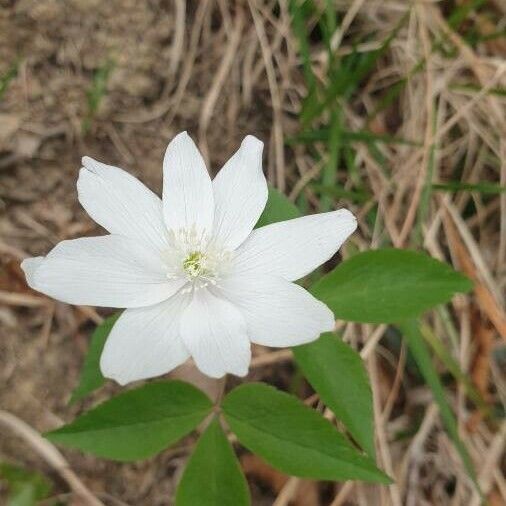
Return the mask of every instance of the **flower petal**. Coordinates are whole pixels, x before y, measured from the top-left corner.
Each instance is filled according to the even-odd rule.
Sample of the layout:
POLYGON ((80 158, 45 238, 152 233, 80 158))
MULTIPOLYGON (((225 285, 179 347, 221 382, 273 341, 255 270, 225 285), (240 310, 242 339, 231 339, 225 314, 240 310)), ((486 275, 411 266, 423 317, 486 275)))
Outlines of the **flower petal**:
POLYGON ((226 163, 213 180, 213 188, 215 205, 214 234, 227 249, 234 250, 247 238, 260 216, 266 204, 268 192, 266 180, 262 170, 262 159, 263 143, 252 136, 247 136, 243 141, 240 148, 226 163))
POLYGON ((275 347, 281 347, 294 346, 310 342, 318 338, 321 333, 333 330, 335 322, 333 314, 327 306, 315 298, 302 287, 278 277, 256 274, 248 276, 232 276, 220 283, 220 289, 223 293, 234 305, 238 307, 246 322, 249 338, 253 343, 275 347))
POLYGON ((188 229, 195 227, 198 233, 205 232, 211 234, 214 216, 214 203, 211 180, 202 157, 195 144, 186 132, 182 132, 171 141, 166 151, 163 163, 164 178, 163 189, 163 209, 166 226, 170 229, 176 230, 181 228, 188 229))
POLYGON ((218 378, 223 376, 228 372, 242 377, 247 374, 251 356, 250 343, 247 336, 245 322, 237 308, 225 299, 218 298, 204 288, 195 292, 192 300, 182 316, 181 323, 181 335, 184 343, 194 359, 198 368, 205 374, 211 377, 218 378))
POLYGON ((54 298, 71 304, 113 307, 139 307, 157 303, 170 297, 185 283, 184 279, 168 280, 160 255, 136 241, 116 234, 107 236, 82 238, 60 242, 41 262, 40 257, 25 260, 21 265, 27 276, 27 281, 31 287, 54 298))
POLYGON ((112 234, 122 235, 142 241, 147 245, 161 250, 167 247, 167 232, 163 219, 162 204, 161 199, 137 179, 122 169, 101 163, 88 157, 83 157, 82 162, 84 166, 81 170, 77 184, 79 201, 93 220, 103 227, 112 234))
POLYGON ((300 279, 331 258, 349 236, 353 233, 357 226, 356 217, 347 210, 343 209, 336 211, 312 215, 273 224, 254 230, 249 237, 238 250, 234 262, 234 273, 249 273, 256 272, 280 276, 289 281, 300 279))
POLYGON ((28 285, 33 288, 34 281, 33 281, 36 270, 41 266, 45 258, 43 256, 34 257, 25 259, 21 264, 21 268, 22 268, 25 274, 28 285))
POLYGON ((168 300, 153 306, 125 310, 115 324, 106 341, 100 361, 100 366, 102 373, 105 377, 113 379, 122 385, 135 381, 165 374, 181 364, 189 358, 189 354, 181 339, 179 329, 181 314, 188 301, 188 297, 176 295, 168 300))

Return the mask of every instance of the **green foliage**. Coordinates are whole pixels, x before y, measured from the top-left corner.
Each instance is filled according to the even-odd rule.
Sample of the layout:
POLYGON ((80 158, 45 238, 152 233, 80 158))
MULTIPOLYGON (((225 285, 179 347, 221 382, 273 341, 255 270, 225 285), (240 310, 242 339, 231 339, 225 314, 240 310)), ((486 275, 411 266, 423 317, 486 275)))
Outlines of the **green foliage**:
POLYGON ((81 372, 79 383, 73 392, 70 401, 72 403, 85 397, 89 394, 103 385, 105 380, 101 373, 99 364, 102 351, 108 336, 121 313, 118 312, 104 320, 99 326, 97 326, 91 337, 90 345, 81 372))
MULTIPOLYGON (((334 334, 326 333, 315 342, 294 348, 295 360, 322 400, 345 426, 353 438, 369 455, 362 453, 328 421, 294 397, 262 384, 244 384, 229 393, 223 402, 222 410, 227 422, 242 444, 285 473, 308 478, 331 480, 357 479, 388 484, 390 479, 374 465, 374 447, 372 397, 367 376, 359 355, 334 334)), ((412 317, 435 305, 448 301, 455 292, 468 290, 471 286, 469 280, 446 265, 421 253, 406 250, 385 249, 357 254, 320 279, 310 290, 315 296, 330 306, 338 318, 362 322, 396 322, 412 317)), ((172 444, 191 431, 211 412, 212 404, 204 394, 190 385, 178 381, 153 383, 120 395, 100 405, 68 425, 49 434, 51 440, 108 458, 130 460, 148 457, 172 444)), ((176 498, 177 506, 196 504, 250 504, 247 488, 235 456, 216 418, 202 436, 184 474, 176 498)), ((98 364, 101 351, 117 315, 109 319, 95 331, 78 388, 72 398, 80 399, 103 383, 98 364)), ((298 217, 300 210, 282 194, 271 187, 266 208, 257 226, 298 217)), ((416 340, 409 345, 426 379, 440 404, 444 402, 426 350, 416 340)), ((447 405, 442 412, 449 431, 463 457, 467 455, 452 424, 453 416, 447 405)), ((353 158, 344 146, 343 152, 353 167, 353 158)))
POLYGON ((34 471, 30 471, 18 466, 6 463, 0 463, 0 479, 7 483, 9 493, 8 496, 6 506, 35 506, 39 501, 48 497, 52 489, 51 485, 44 476, 39 473, 34 471))
MULTIPOLYGON (((311 290, 313 294, 332 308, 338 318, 366 322, 392 322, 418 314, 435 305, 448 301, 456 291, 468 291, 471 287, 469 280, 446 265, 421 253, 404 250, 386 249, 359 254, 344 262, 314 285, 311 290)), ((303 373, 324 402, 345 425, 355 439, 370 455, 374 455, 372 409, 372 400, 367 378, 359 356, 332 334, 325 334, 316 342, 294 348, 294 356, 303 373)), ((265 213, 266 222, 283 220, 287 218, 283 211, 291 208, 291 204, 285 196, 276 191, 275 213, 265 213)))
POLYGON ((297 0, 290 0, 289 4, 289 8, 292 19, 293 30, 298 42, 300 54, 302 60, 304 76, 308 90, 304 103, 309 104, 313 102, 316 98, 317 80, 312 68, 309 39, 308 39, 305 24, 305 19, 312 13, 308 12, 310 9, 309 3, 297 0))
MULTIPOLYGON (((224 417, 243 445, 284 472, 307 478, 335 480, 356 479, 389 484, 389 479, 373 465, 374 449, 372 396, 367 376, 359 355, 334 334, 326 333, 313 343, 294 348, 295 360, 322 400, 345 426, 353 438, 368 455, 362 453, 328 421, 294 397, 262 384, 244 384, 226 395, 222 408, 224 417)), ((356 143, 364 143, 386 177, 391 181, 390 170, 381 144, 421 145, 418 141, 372 132, 370 121, 398 98, 410 78, 423 70, 427 61, 421 59, 397 83, 393 83, 378 100, 365 129, 357 132, 348 130, 342 109, 381 60, 411 14, 408 10, 377 50, 356 50, 355 45, 369 40, 347 40, 353 51, 342 57, 332 49, 331 40, 338 27, 338 18, 333 1, 290 0, 288 5, 308 91, 300 116, 303 130, 288 143, 325 143, 320 181, 309 184, 319 200, 319 211, 333 209, 336 199, 343 198, 362 203, 373 197, 361 186, 360 171, 355 167, 356 143), (325 73, 314 74, 309 40, 320 35, 326 52, 325 73), (340 184, 340 167, 347 168, 346 186, 340 184)), ((465 386, 468 396, 484 410, 483 403, 475 389, 436 336, 412 319, 431 307, 448 301, 455 293, 471 289, 470 281, 441 262, 414 251, 385 249, 358 254, 344 262, 314 285, 310 292, 328 305, 339 319, 370 323, 397 323, 439 407, 443 421, 471 477, 476 483, 476 475, 466 449, 458 434, 457 425, 425 342, 429 343, 449 371, 465 386)), ((148 457, 174 443, 198 426, 212 412, 212 403, 200 390, 179 381, 152 383, 124 393, 98 406, 69 424, 46 435, 53 441, 113 459, 130 460, 148 457)), ((246 481, 218 418, 214 418, 200 438, 182 478, 176 497, 176 506, 208 505, 239 506, 250 504, 246 481)), ((93 334, 78 386, 73 393, 71 402, 81 399, 105 383, 98 366, 102 349, 116 319, 116 314, 98 327, 93 334)), ((40 475, 0 464, 0 474, 8 481, 11 493, 10 506, 28 506, 47 496, 50 488, 40 475)), ((421 230, 432 191, 468 191, 498 195, 506 190, 502 185, 484 182, 470 184, 454 182, 431 184, 436 147, 434 143, 430 148, 425 184, 418 211, 417 232, 421 230)), ((82 126, 85 133, 100 109, 114 65, 109 59, 94 75, 87 97, 87 112, 82 126)), ((299 208, 271 186, 268 203, 256 227, 300 216, 299 208)), ((455 6, 448 16, 448 25, 456 31, 484 4, 484 0, 472 0, 455 6)), ((0 78, 0 99, 17 72, 17 65, 0 78)), ((445 39, 432 46, 431 52, 445 50, 445 39)), ((489 93, 505 94, 503 88, 493 88, 489 93)), ((301 209, 308 205, 302 194, 301 209)))
MULTIPOLYGON (((341 113, 339 107, 335 106, 330 112, 330 127, 327 142, 328 158, 322 170, 321 180, 323 187, 339 187, 337 181, 337 171, 342 145, 342 122, 341 113)), ((322 194, 320 200, 320 210, 324 212, 332 210, 333 205, 333 199, 326 194, 322 194)))
MULTIPOLYGON (((380 142, 386 144, 394 144, 416 146, 422 146, 420 142, 386 134, 378 134, 365 130, 354 131, 342 130, 340 132, 342 140, 347 143, 361 143, 380 142)), ((325 142, 329 140, 331 136, 331 129, 324 127, 321 128, 305 131, 288 139, 287 143, 292 145, 295 144, 310 144, 316 142, 325 142)))
POLYGON ((409 17, 409 11, 401 17, 395 28, 381 44, 378 48, 371 51, 362 53, 354 52, 345 59, 340 61, 336 68, 332 71, 328 77, 328 85, 324 91, 322 100, 316 104, 311 108, 306 109, 301 117, 302 124, 306 124, 318 117, 340 98, 345 100, 350 98, 352 94, 359 86, 374 67, 381 57, 385 55, 392 42, 409 17))
MULTIPOLYGON (((311 189, 322 188, 321 192, 317 190, 320 212, 332 209, 335 204, 335 196, 331 194, 338 191, 339 197, 360 201, 354 188, 362 192, 359 172, 355 172, 354 177, 347 177, 346 193, 344 187, 340 187, 339 168, 348 166, 348 162, 351 158, 347 152, 354 142, 365 142, 372 151, 375 142, 382 142, 406 144, 417 144, 406 140, 387 135, 377 135, 367 129, 360 132, 351 131, 347 126, 342 111, 346 103, 360 87, 384 56, 408 18, 409 12, 400 17, 394 29, 388 34, 379 47, 370 51, 356 50, 358 44, 368 42, 368 37, 360 38, 354 36, 349 42, 354 50, 349 54, 339 55, 333 46, 332 39, 337 33, 339 17, 332 2, 326 0, 324 9, 315 6, 314 2, 293 0, 289 3, 292 22, 292 28, 298 42, 308 92, 299 115, 302 131, 288 143, 302 142, 309 144, 320 142, 326 142, 327 159, 322 167, 319 180, 311 189), (309 38, 313 39, 315 35, 320 37, 326 51, 326 74, 315 76, 309 50, 309 38), (315 128, 315 121, 319 121, 319 126, 315 128)), ((314 157, 319 161, 321 150, 313 149, 314 157)), ((306 196, 302 194, 298 197, 302 208, 306 196)))
POLYGON ((231 446, 221 427, 218 419, 214 419, 201 437, 188 463, 178 488, 176 499, 176 506, 248 506, 250 502, 248 487, 244 476, 231 446))
POLYGON ((433 332, 427 325, 420 325, 420 332, 435 354, 445 367, 452 375, 455 379, 461 383, 468 397, 480 410, 484 416, 492 416, 491 410, 475 386, 471 378, 462 371, 458 362, 443 343, 433 332))
POLYGON ((12 80, 17 76, 18 72, 19 62, 15 61, 4 74, 0 76, 0 99, 2 98, 12 80))
POLYGON ((151 456, 177 441, 195 428, 211 412, 212 404, 205 394, 191 385, 180 381, 154 382, 121 394, 101 404, 78 418, 73 422, 47 434, 46 437, 53 442, 91 452, 101 457, 126 461, 146 458, 151 456))
POLYGON ((298 209, 287 197, 271 186, 269 186, 269 194, 266 206, 256 225, 257 228, 273 223, 290 219, 296 218, 300 216, 300 212, 298 209))
POLYGON ((484 4, 485 0, 472 0, 462 3, 461 5, 457 4, 453 10, 449 13, 447 21, 449 26, 454 30, 458 30, 466 19, 471 15, 469 14, 474 14, 477 9, 484 4))
POLYGON ((100 67, 97 70, 94 74, 91 86, 87 92, 87 114, 83 121, 82 126, 83 133, 87 133, 91 126, 92 121, 98 112, 102 101, 107 92, 107 84, 115 65, 113 60, 109 59, 100 67))
POLYGON ((367 323, 390 323, 416 316, 436 305, 447 302, 457 292, 465 292, 471 289, 472 285, 468 279, 445 264, 422 253, 408 250, 392 249, 383 249, 360 253, 342 263, 330 273, 321 278, 311 289, 313 295, 324 302, 331 308, 338 319, 367 323))
POLYGON ((297 363, 313 388, 319 393, 321 399, 343 423, 363 449, 371 456, 375 456, 372 399, 372 394, 366 372, 359 354, 350 347, 334 334, 325 333, 315 342, 292 348, 297 363))
POLYGON ((488 182, 482 182, 474 184, 457 181, 452 181, 445 183, 436 183, 432 184, 432 189, 437 191, 450 192, 466 191, 487 194, 498 194, 506 192, 506 186, 488 182))
POLYGON ((442 419, 447 431, 460 455, 466 469, 477 488, 479 490, 475 471, 470 457, 465 446, 460 437, 458 431, 457 423, 445 395, 444 389, 437 372, 432 362, 427 346, 421 333, 417 320, 408 320, 397 325, 404 336, 419 368, 426 382, 430 388, 438 405, 442 419))
POLYGON ((310 184, 310 187, 317 192, 322 195, 326 195, 331 196, 336 199, 345 199, 362 204, 366 202, 372 198, 370 194, 362 190, 352 191, 348 191, 341 187, 336 185, 332 186, 327 186, 320 184, 314 183, 316 184, 310 184))
POLYGON ((305 405, 298 399, 267 385, 258 383, 250 383, 239 386, 225 397, 222 407, 226 420, 243 445, 263 458, 272 465, 285 473, 306 478, 329 480, 339 480, 356 479, 372 482, 389 483, 389 478, 376 468, 372 460, 355 449, 347 439, 327 420, 318 413, 305 405))
MULTIPOLYGON (((449 84, 448 89, 452 91, 465 91, 469 92, 473 94, 483 93, 484 89, 477 85, 470 83, 466 83, 462 84, 458 84, 450 85, 449 84)), ((506 97, 506 87, 493 87, 486 90, 485 96, 491 95, 495 95, 501 97, 506 97)), ((503 34, 504 37, 506 34, 503 34)))

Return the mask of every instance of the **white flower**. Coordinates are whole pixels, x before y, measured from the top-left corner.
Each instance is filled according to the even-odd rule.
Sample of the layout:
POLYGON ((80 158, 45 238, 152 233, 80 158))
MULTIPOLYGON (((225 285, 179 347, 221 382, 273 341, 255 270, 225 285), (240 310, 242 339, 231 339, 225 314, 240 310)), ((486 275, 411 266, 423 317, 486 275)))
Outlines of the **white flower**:
POLYGON ((334 317, 329 308, 293 282, 309 273, 331 257, 356 227, 356 218, 347 209, 318 214, 253 229, 265 206, 268 192, 262 168, 263 143, 251 136, 246 137, 238 150, 211 181, 202 157, 190 137, 184 132, 175 137, 167 148, 163 163, 164 184, 162 200, 135 178, 121 169, 84 157, 77 186, 80 202, 91 217, 111 235, 62 241, 47 256, 27 259, 22 264, 29 286, 59 300, 73 304, 126 308, 108 337, 100 362, 102 373, 122 384, 164 374, 192 357, 201 371, 212 377, 220 377, 227 373, 243 376, 247 374, 251 356, 250 342, 280 348, 314 341, 322 332, 334 329, 334 317))

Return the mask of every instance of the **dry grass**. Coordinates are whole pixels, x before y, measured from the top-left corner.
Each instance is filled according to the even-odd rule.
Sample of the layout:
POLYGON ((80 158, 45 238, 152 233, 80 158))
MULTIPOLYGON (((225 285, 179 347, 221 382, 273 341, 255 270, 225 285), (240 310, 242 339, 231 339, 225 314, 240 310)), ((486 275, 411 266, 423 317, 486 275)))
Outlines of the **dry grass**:
MULTIPOLYGON (((23 0, 0 2, 0 91, 0 157, 0 407, 41 432, 73 417, 83 406, 68 408, 67 401, 76 382, 91 327, 104 315, 89 308, 76 308, 53 302, 27 289, 17 264, 26 256, 44 253, 59 240, 99 232, 77 204, 75 183, 83 153, 130 170, 153 189, 161 191, 161 157, 168 139, 181 129, 189 129, 215 170, 225 161, 248 132, 266 141, 265 169, 271 182, 311 211, 320 209, 323 201, 314 185, 328 172, 326 143, 287 145, 286 140, 300 132, 299 114, 308 88, 299 45, 286 1, 163 1, 23 0)), ((347 190, 359 179, 374 198, 361 202, 332 198, 329 205, 350 207, 359 217, 360 229, 347 248, 367 249, 392 244, 397 247, 419 247, 465 271, 477 283, 473 295, 456 297, 448 311, 434 311, 425 321, 489 404, 500 410, 506 400, 504 295, 506 286, 506 193, 491 195, 479 191, 447 193, 426 190, 428 182, 492 183, 506 185, 506 102, 495 90, 506 87, 506 39, 485 37, 506 26, 504 2, 496 0, 469 14, 458 30, 451 29, 449 12, 469 1, 348 0, 335 2, 343 20, 331 37, 333 50, 342 56, 378 48, 408 13, 395 38, 349 100, 339 103, 347 130, 367 130, 413 140, 418 144, 375 143, 376 153, 367 142, 349 143, 355 154, 356 175, 339 165, 334 182, 347 190), (370 121, 373 112, 393 85, 409 77, 397 98, 370 121), (463 38, 472 29, 484 39, 470 47, 463 38), (418 72, 412 71, 420 60, 426 62, 418 72), (440 43, 446 52, 433 49, 440 43)), ((320 486, 281 476, 257 462, 247 464, 255 505, 479 505, 479 499, 442 424, 428 387, 424 385, 405 350, 385 326, 341 325, 345 339, 362 352, 372 381, 379 463, 396 481, 389 488, 352 483, 320 486)), ((119 465, 69 451, 64 453, 78 481, 105 504, 168 505, 190 447, 189 442, 145 463, 119 465)), ((491 505, 506 504, 504 469, 505 421, 485 419, 467 400, 463 383, 448 379, 446 392, 457 417, 460 432, 478 471, 479 481, 491 505)), ((54 463, 27 438, 20 438, 5 425, 0 432, 0 457, 47 473, 64 502, 75 503, 76 482, 54 474, 54 463)), ((286 385, 291 375, 290 353, 258 351, 250 377, 286 385)), ((310 38, 309 57, 319 87, 328 87, 328 54, 316 32, 310 38)), ((111 394, 112 386, 93 396, 94 402, 111 394)), ((311 127, 328 124, 324 113, 311 127)), ((325 1, 316 1, 317 10, 324 11, 325 1)))

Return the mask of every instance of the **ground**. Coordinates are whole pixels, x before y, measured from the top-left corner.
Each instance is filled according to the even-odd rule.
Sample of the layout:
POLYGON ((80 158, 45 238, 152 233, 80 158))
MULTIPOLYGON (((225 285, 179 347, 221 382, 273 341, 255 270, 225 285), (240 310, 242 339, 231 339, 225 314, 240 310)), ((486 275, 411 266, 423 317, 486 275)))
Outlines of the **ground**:
MULTIPOLYGON (((120 388, 110 384, 81 403, 69 405, 93 328, 110 312, 56 303, 28 289, 18 263, 25 257, 44 254, 60 240, 102 233, 78 204, 75 184, 83 154, 126 169, 161 194, 161 163, 167 142, 180 130, 189 130, 215 173, 248 133, 265 141, 264 167, 268 178, 306 213, 346 206, 358 215, 359 229, 341 254, 383 246, 420 248, 464 271, 475 280, 476 290, 426 317, 447 351, 490 406, 502 414, 506 394, 504 293, 506 285, 506 154, 504 4, 499 1, 473 2, 335 1, 338 24, 330 27, 331 58, 325 44, 325 2, 296 2, 230 1, 38 0, 0 0, 0 409, 40 432, 54 428, 120 388), (326 106, 311 116, 311 89, 326 106), (338 126, 338 143, 329 141, 329 127, 338 126), (344 83, 341 90, 332 92, 334 83, 344 83), (370 67, 360 55, 372 58, 370 67)), ((239 448, 242 465, 249 478, 254 505, 479 505, 479 500, 448 435, 444 431, 431 393, 398 336, 388 327, 340 323, 345 340, 362 352, 373 385, 379 463, 396 481, 392 487, 290 481, 239 448)), ((138 464, 116 464, 74 451, 62 450, 76 477, 105 504, 170 505, 193 440, 190 436, 175 450, 138 464)), ((486 495, 493 506, 506 502, 504 471, 505 420, 484 418, 467 399, 462 380, 454 380, 440 354, 434 359, 486 495)), ((36 439, 21 437, 5 425, 0 432, 0 459, 42 473, 52 484, 52 495, 65 504, 81 504, 67 482, 36 449, 36 439)), ((289 354, 256 349, 257 362, 247 380, 262 380, 286 388, 293 387, 294 370, 289 354)), ((187 367, 177 374, 216 392, 216 387, 187 367)), ((313 391, 301 380, 297 393, 309 399, 313 391)), ((7 497, 6 483, 0 486, 0 503, 7 497)))

